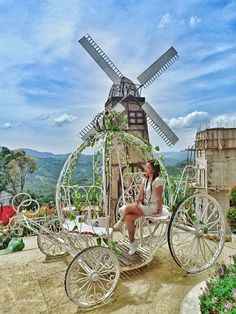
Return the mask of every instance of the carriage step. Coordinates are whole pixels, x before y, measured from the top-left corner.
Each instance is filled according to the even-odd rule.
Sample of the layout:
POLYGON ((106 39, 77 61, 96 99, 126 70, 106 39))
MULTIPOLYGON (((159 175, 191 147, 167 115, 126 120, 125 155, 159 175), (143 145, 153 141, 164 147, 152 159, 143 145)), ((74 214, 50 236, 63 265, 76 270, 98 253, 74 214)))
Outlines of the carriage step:
POLYGON ((128 254, 129 248, 129 242, 125 240, 120 240, 116 242, 118 242, 118 246, 120 253, 118 257, 119 263, 121 267, 121 271, 126 271, 136 269, 142 267, 147 264, 151 261, 153 257, 148 246, 139 246, 136 251, 135 254, 131 255, 128 254))

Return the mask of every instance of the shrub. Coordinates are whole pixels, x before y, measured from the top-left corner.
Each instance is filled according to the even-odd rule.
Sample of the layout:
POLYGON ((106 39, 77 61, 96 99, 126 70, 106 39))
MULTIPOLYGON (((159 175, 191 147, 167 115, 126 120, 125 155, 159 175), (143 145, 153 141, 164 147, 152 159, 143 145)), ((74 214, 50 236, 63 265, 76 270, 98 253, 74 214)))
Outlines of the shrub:
POLYGON ((201 293, 199 297, 200 301, 200 309, 202 314, 222 314, 220 313, 236 314, 236 254, 230 257, 230 265, 228 266, 223 263, 217 267, 217 270, 214 276, 210 279, 206 281, 206 288, 203 288, 201 293))
POLYGON ((235 222, 236 224, 236 207, 230 207, 227 211, 226 216, 229 223, 233 223, 235 222))
POLYGON ((230 200, 231 201, 233 206, 235 206, 236 204, 236 186, 233 186, 230 191, 228 195, 230 200))
POLYGON ((227 220, 232 232, 235 233, 236 231, 236 186, 233 186, 228 195, 230 200, 230 203, 231 207, 227 210, 226 215, 227 220))

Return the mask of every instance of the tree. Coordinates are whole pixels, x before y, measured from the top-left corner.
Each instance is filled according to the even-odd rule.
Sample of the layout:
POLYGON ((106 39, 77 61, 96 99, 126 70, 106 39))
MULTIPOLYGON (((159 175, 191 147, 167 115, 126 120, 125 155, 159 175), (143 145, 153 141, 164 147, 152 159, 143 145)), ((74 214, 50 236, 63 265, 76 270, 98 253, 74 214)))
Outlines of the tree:
POLYGON ((37 164, 35 160, 31 156, 27 155, 25 151, 22 150, 12 151, 5 147, 3 147, 0 153, 0 192, 5 191, 9 193, 13 196, 19 193, 23 192, 26 181, 29 177, 33 173, 37 170, 37 164))

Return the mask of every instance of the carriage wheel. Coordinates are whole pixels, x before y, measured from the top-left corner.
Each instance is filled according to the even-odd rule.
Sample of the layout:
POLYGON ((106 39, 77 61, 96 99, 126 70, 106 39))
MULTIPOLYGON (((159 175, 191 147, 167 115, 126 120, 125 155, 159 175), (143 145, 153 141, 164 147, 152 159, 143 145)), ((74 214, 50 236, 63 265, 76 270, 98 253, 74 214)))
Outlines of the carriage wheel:
POLYGON ((59 234, 62 230, 62 228, 59 219, 53 219, 45 224, 41 230, 40 230, 38 235, 37 238, 37 243, 40 250, 45 255, 50 257, 61 256, 67 255, 66 251, 64 250, 60 244, 52 240, 52 235, 49 234, 52 232, 55 234, 59 234), (45 230, 45 229, 49 229, 50 233, 45 230))
POLYGON ((170 251, 174 259, 178 265, 189 273, 196 273, 204 270, 212 266, 218 257, 222 250, 224 245, 225 231, 225 222, 223 214, 219 204, 213 197, 203 194, 195 194, 186 199, 173 214, 170 221, 168 232, 168 242, 170 251))
POLYGON ((65 279, 65 289, 68 296, 74 303, 82 307, 92 307, 104 301, 110 297, 116 287, 120 272, 120 268, 118 260, 114 253, 108 248, 96 246, 85 249, 76 255, 70 264, 66 272, 65 279))

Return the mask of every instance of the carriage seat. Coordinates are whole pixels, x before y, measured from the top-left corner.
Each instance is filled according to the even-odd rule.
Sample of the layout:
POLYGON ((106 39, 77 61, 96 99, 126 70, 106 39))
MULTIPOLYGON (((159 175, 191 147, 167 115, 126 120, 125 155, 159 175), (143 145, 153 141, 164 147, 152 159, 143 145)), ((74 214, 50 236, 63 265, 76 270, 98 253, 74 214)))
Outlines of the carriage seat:
POLYGON ((145 218, 157 220, 168 220, 166 219, 170 218, 171 214, 169 210, 169 207, 164 205, 163 206, 162 211, 162 215, 160 216, 154 215, 156 214, 150 215, 146 215, 142 218, 145 218))
MULTIPOLYGON (((169 207, 165 205, 163 205, 162 214, 161 216, 156 216, 155 214, 151 215, 146 215, 140 218, 156 219, 159 220, 165 220, 169 218, 171 214, 169 211, 169 207)), ((125 206, 127 205, 124 205, 119 208, 119 213, 122 215, 125 209, 125 206)))

